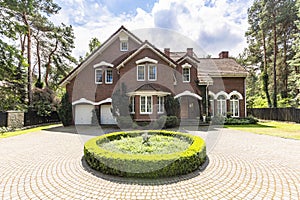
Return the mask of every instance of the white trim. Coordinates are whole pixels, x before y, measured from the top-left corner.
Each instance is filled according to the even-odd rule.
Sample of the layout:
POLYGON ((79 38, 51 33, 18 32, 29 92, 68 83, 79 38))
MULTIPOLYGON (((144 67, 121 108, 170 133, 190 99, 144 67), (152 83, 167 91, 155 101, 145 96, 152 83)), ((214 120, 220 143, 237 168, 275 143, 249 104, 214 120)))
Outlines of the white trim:
POLYGON ((216 99, 217 98, 215 93, 214 93, 211 91, 209 91, 208 94, 209 95, 213 96, 213 99, 216 99))
POLYGON ((215 96, 215 99, 219 98, 217 97, 221 95, 225 96, 225 99, 230 99, 228 94, 226 92, 222 91, 218 92, 215 96))
POLYGON ((182 68, 189 68, 189 69, 193 66, 187 63, 186 63, 182 65, 182 68))
POLYGON ((86 99, 84 98, 82 98, 80 99, 73 102, 72 101, 72 105, 83 104, 99 105, 106 103, 112 103, 112 99, 110 98, 108 98, 104 100, 98 102, 94 102, 86 99))
POLYGON ((147 66, 143 65, 137 65, 137 81, 145 81, 146 77, 146 69, 145 71, 146 67, 147 66), (144 78, 143 79, 139 79, 139 67, 141 67, 142 66, 144 69, 144 78))
POLYGON ((176 67, 176 65, 174 63, 167 59, 165 55, 163 55, 156 50, 150 45, 146 43, 139 48, 139 49, 129 56, 121 63, 115 68, 120 69, 122 66, 123 68, 125 63, 126 63, 139 53, 142 49, 147 48, 151 49, 154 52, 164 60, 168 63, 169 63, 169 65, 174 67, 175 69, 176 67))
POLYGON ((183 93, 178 94, 174 97, 175 99, 183 96, 191 96, 197 98, 197 99, 202 100, 202 97, 195 93, 193 93, 189 91, 185 90, 187 91, 181 92, 183 93))
POLYGON ((147 57, 145 57, 136 61, 136 64, 139 64, 147 62, 148 63, 152 63, 156 64, 159 62, 157 60, 147 57))
POLYGON ((101 69, 95 69, 95 84, 102 84, 103 82, 103 70, 101 69), (102 81, 101 82, 97 81, 97 71, 101 71, 102 79, 102 81))
POLYGON ((232 92, 228 94, 230 100, 231 96, 236 95, 239 97, 239 100, 242 100, 243 98, 242 94, 237 91, 233 90, 235 91, 232 91, 232 92))
POLYGON ((130 92, 125 95, 131 96, 135 95, 144 96, 150 96, 154 95, 159 96, 166 96, 172 94, 168 92, 158 91, 136 91, 134 92, 130 92))
POLYGON ((100 63, 94 65, 93 67, 95 68, 103 66, 111 67, 111 69, 114 65, 105 61, 101 61, 100 63))
POLYGON ((150 65, 152 64, 148 65, 147 64, 148 72, 148 80, 151 81, 156 81, 157 79, 157 66, 155 65, 150 65), (150 79, 150 67, 154 67, 155 69, 155 78, 154 79, 150 79))
POLYGON ((106 69, 105 72, 105 84, 113 84, 113 70, 111 69, 106 69), (108 82, 107 79, 107 72, 108 70, 111 71, 112 75, 111 73, 112 77, 111 82, 108 82))

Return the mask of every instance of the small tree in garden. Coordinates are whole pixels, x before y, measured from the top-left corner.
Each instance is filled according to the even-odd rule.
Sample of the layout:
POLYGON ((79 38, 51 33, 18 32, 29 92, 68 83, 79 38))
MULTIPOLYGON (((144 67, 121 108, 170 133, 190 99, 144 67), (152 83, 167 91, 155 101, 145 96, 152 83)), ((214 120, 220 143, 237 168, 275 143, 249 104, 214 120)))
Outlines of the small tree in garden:
POLYGON ((68 126, 72 124, 72 106, 70 102, 69 101, 69 96, 67 92, 63 95, 63 96, 61 100, 60 107, 59 105, 58 112, 59 116, 64 126, 68 126))
POLYGON ((174 116, 179 117, 180 113, 180 104, 177 98, 176 100, 173 96, 169 95, 167 97, 166 95, 165 104, 165 108, 167 116, 174 116))
POLYGON ((54 92, 50 89, 46 87, 46 88, 41 89, 39 88, 35 88, 33 91, 33 109, 36 110, 38 115, 41 116, 50 116, 52 112, 57 110, 58 104, 58 100, 56 97, 54 92))

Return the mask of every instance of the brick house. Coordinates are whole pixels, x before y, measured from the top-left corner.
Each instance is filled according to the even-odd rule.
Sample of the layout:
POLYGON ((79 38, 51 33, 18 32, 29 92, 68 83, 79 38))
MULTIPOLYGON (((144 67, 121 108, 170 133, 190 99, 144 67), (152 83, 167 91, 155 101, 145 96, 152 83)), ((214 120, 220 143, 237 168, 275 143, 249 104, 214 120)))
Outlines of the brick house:
POLYGON ((112 96, 121 90, 128 100, 128 104, 121 105, 130 113, 134 121, 149 121, 155 120, 166 112, 164 104, 167 96, 171 96, 180 101, 180 119, 201 119, 202 115, 207 115, 214 116, 218 114, 225 115, 230 112, 233 117, 246 117, 245 86, 246 70, 238 64, 234 59, 228 58, 228 52, 221 52, 218 58, 198 58, 192 47, 183 52, 173 52, 168 48, 161 50, 157 48, 152 44, 147 41, 142 41, 124 27, 122 26, 111 36, 95 51, 89 56, 61 81, 60 85, 66 88, 69 95, 69 100, 73 106, 73 120, 75 124, 92 124, 93 110, 97 110, 96 114, 100 124, 115 124, 116 122, 111 109, 113 100, 112 96))

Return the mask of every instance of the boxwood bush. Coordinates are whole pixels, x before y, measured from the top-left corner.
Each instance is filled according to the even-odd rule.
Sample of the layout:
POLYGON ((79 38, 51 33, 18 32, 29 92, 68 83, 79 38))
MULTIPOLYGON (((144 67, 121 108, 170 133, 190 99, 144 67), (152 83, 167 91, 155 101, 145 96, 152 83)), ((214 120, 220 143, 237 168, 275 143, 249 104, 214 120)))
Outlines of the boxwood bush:
POLYGON ((206 156, 206 148, 204 140, 199 137, 188 134, 176 132, 160 130, 152 130, 150 131, 140 131, 118 132, 108 134, 94 138, 86 142, 84 146, 84 155, 86 161, 90 167, 105 174, 115 175, 125 177, 154 178, 175 176, 189 173, 197 169, 205 162, 206 156), (183 140, 189 141, 191 145, 185 150, 180 152, 168 154, 154 154, 150 155, 130 154, 126 154, 113 152, 100 148, 99 145, 104 142, 121 139, 123 137, 135 137, 143 134, 146 132, 150 135, 158 134, 173 137, 177 137, 183 140))

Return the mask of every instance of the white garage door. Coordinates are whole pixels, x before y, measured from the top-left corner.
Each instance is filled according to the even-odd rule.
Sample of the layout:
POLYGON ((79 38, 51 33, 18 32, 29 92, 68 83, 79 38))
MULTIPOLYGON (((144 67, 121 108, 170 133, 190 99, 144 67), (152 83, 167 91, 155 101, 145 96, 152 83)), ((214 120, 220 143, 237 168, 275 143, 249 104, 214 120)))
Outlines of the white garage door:
POLYGON ((111 112, 111 105, 101 105, 100 111, 101 109, 101 114, 100 118, 101 124, 117 124, 116 121, 111 112))
POLYGON ((92 105, 86 105, 80 104, 75 106, 75 124, 88 124, 88 125, 92 123, 92 112, 94 108, 94 106, 92 105))

